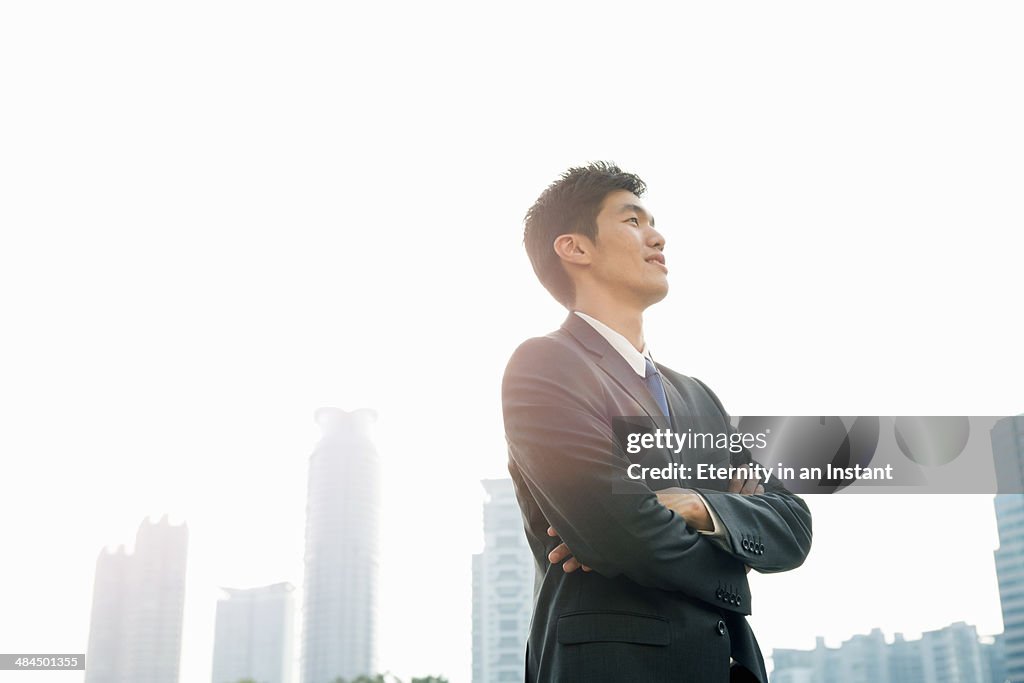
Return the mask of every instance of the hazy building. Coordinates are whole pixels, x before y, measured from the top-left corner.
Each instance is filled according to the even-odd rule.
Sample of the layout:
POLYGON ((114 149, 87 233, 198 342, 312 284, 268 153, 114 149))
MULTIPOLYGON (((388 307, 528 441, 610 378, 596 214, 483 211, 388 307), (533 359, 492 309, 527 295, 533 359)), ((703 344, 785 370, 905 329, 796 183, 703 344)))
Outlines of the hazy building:
POLYGON ((1004 636, 1001 634, 993 637, 991 643, 982 643, 982 651, 988 667, 988 679, 994 683, 1004 683, 1007 679, 1004 644, 1004 636))
POLYGON ((114 554, 102 550, 97 560, 86 662, 85 683, 178 683, 184 606, 188 532, 186 524, 170 525, 165 514, 158 524, 143 520, 138 530, 133 554, 128 554, 122 544, 114 554))
MULTIPOLYGON (((1004 639, 1006 678, 1014 683, 1024 683, 1024 497, 1019 493, 1006 493, 995 496, 995 507, 999 538, 999 548, 994 552, 1004 627, 1004 639)), ((1024 483, 1024 415, 1000 419, 990 431, 999 491, 1020 491, 1024 483)))
POLYGON ((903 633, 896 633, 894 641, 890 647, 888 659, 889 663, 890 680, 894 683, 925 681, 925 675, 922 650, 922 640, 905 640, 903 633))
MULTIPOLYGON (((833 671, 836 676, 833 680, 841 680, 845 683, 890 683, 887 645, 881 630, 875 627, 868 635, 859 634, 853 636, 842 644, 838 652, 837 666, 833 671)), ((907 683, 901 680, 897 683, 907 683)))
POLYGON ((279 583, 268 586, 248 589, 223 588, 227 596, 217 603, 212 683, 234 683, 243 679, 252 679, 261 683, 291 683, 294 622, 294 586, 288 583, 279 583))
POLYGON ((808 667, 791 667, 772 674, 771 679, 771 683, 814 683, 815 679, 813 669, 808 667))
POLYGON ((376 672, 376 613, 378 582, 379 488, 379 460, 370 432, 377 415, 371 410, 344 411, 334 408, 320 408, 314 416, 322 431, 322 437, 309 459, 309 468, 305 548, 305 565, 301 683, 332 683, 338 676, 348 679, 376 672))
POLYGON ((982 645, 974 626, 959 622, 941 629, 923 633, 920 640, 908 641, 897 633, 892 643, 887 643, 880 629, 873 629, 870 634, 853 636, 836 648, 828 648, 819 636, 815 650, 774 650, 772 656, 774 667, 770 678, 772 683, 995 683, 989 662, 998 656, 989 650, 993 645, 982 645))
POLYGON ((535 573, 535 563, 526 540, 521 513, 510 478, 482 481, 488 497, 483 510, 484 546, 482 553, 474 554, 472 568, 473 650, 472 683, 495 683, 524 680, 525 650, 532 610, 535 573))
POLYGON ((939 630, 922 633, 922 661, 925 683, 991 683, 988 673, 988 668, 975 627, 961 621, 939 630))

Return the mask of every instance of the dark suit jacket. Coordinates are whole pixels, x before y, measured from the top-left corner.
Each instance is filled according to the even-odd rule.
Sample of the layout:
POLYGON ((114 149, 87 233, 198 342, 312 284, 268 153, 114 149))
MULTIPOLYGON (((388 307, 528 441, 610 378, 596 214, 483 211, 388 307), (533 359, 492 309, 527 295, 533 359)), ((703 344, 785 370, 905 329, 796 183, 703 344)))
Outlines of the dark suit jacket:
MULTIPOLYGON (((613 433, 613 417, 661 414, 645 384, 616 350, 584 320, 571 313, 559 331, 523 342, 508 363, 502 387, 505 428, 509 449, 509 466, 538 573, 533 616, 526 654, 526 681, 729 681, 730 656, 764 683, 768 683, 761 652, 745 617, 751 613, 752 602, 744 565, 761 572, 786 571, 802 564, 811 546, 811 517, 805 502, 771 480, 763 495, 732 494, 687 480, 630 480, 626 474, 631 458, 613 433), (652 490, 671 486, 697 487, 729 531, 729 551, 688 527, 679 515, 659 504, 652 490), (551 524, 579 560, 594 570, 567 574, 546 557, 560 541, 545 534, 551 524)), ((660 366, 675 425, 685 416, 696 430, 730 432, 729 418, 717 398, 703 383, 660 366)), ((680 462, 681 457, 666 449, 655 463, 647 453, 645 467, 680 462)), ((737 457, 726 452, 710 457, 721 464, 749 462, 749 451, 737 457)))

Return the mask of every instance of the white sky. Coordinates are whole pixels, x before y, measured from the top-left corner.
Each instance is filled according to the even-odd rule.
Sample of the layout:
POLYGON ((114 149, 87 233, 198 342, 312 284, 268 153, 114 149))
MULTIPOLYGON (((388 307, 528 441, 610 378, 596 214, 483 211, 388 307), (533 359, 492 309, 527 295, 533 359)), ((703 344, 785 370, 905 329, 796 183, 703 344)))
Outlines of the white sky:
MULTIPOLYGON (((598 3, 459 4, 187 2, 5 3, 0 10, 0 310, 0 408, 1 652, 84 652, 95 558, 105 544, 129 543, 147 513, 188 520, 191 536, 181 681, 209 681, 217 585, 301 584, 306 462, 319 434, 311 416, 317 406, 375 407, 385 475, 380 663, 402 677, 438 672, 465 683, 470 673, 470 555, 481 547, 479 479, 505 475, 498 384, 505 362, 519 341, 559 326, 564 314, 535 281, 521 246, 521 216, 540 190, 567 166, 607 158, 643 176, 666 248, 672 293, 648 314, 647 338, 659 360, 710 383, 734 415, 1005 415, 1023 412, 1020 289, 1024 122, 1024 7, 1019 3, 706 3, 676 7, 598 3)), ((811 557, 796 573, 753 578, 755 628, 763 647, 811 647, 816 634, 834 643, 875 626, 909 635, 964 619, 986 634, 1002 630, 991 550, 998 545, 990 496, 850 496, 811 500, 816 532, 811 557)), ((35 682, 81 680, 80 673, 32 673, 35 682)))

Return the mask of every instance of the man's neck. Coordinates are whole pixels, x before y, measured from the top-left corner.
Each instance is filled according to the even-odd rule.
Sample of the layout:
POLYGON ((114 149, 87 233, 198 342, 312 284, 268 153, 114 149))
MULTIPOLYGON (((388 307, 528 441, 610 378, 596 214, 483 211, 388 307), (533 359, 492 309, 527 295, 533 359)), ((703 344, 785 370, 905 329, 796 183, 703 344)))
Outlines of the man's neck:
POLYGON ((644 348, 643 325, 643 311, 630 309, 618 306, 602 305, 597 302, 577 301, 574 309, 594 318, 625 337, 637 351, 642 352, 644 348))

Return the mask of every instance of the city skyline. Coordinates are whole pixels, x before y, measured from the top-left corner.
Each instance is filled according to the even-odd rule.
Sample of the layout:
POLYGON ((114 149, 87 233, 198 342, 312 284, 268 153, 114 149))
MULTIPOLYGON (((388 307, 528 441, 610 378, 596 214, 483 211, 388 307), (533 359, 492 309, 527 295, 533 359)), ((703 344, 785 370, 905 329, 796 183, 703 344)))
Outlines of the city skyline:
MULTIPOLYGON (((334 409, 320 409, 315 412, 316 420, 325 430, 325 436, 329 445, 331 442, 331 436, 332 424, 337 424, 338 419, 344 419, 361 414, 373 414, 372 412, 364 411, 355 411, 348 413, 334 409)), ((483 481, 489 497, 491 501, 501 500, 508 504, 508 501, 501 497, 502 483, 509 487, 512 481, 508 479, 493 479, 483 481), (498 499, 494 498, 498 495, 498 499)), ((131 553, 126 544, 122 544, 118 549, 118 554, 131 553)), ((839 636, 844 641, 858 637, 860 633, 853 633, 846 636, 839 636)), ((820 645, 825 644, 825 638, 815 634, 815 641, 820 645)), ((497 523, 497 517, 492 517, 493 522, 486 522, 486 512, 484 512, 484 530, 488 523, 493 524, 497 523)), ((168 524, 168 515, 164 514, 161 518, 159 524, 168 524)), ((110 547, 104 547, 101 555, 106 555, 110 554, 110 547)), ((142 527, 152 523, 148 517, 142 522, 142 527)), ((317 450, 324 446, 324 441, 322 441, 313 452, 315 456, 317 450)), ((381 669, 381 673, 392 671, 386 665, 381 669)), ((344 439, 349 446, 353 445, 353 441, 347 440, 351 437, 347 437, 344 439)), ((515 520, 517 524, 521 522, 517 514, 515 520)), ((436 673, 443 675, 447 673, 443 671, 437 671, 436 673)), ((818 500, 818 497, 810 497, 811 501, 818 500)), ((983 631, 981 635, 997 635, 994 633, 986 634, 983 631)), ((828 641, 834 641, 836 637, 830 637, 828 641)), ((521 527, 517 527, 515 531, 521 531, 521 527)), ((875 495, 868 498, 877 498, 875 495)), ((486 510, 486 504, 482 507, 486 510)), ((511 500, 514 505, 514 499, 509 499, 511 500)), ((518 512, 517 506, 514 511, 518 512)), ((421 671, 418 673, 422 674, 425 672, 421 671)))
POLYGON ((974 626, 960 621, 925 633, 916 639, 908 639, 898 631, 888 640, 879 628, 873 628, 868 634, 855 634, 834 648, 827 647, 822 637, 817 638, 814 650, 777 649, 771 654, 776 667, 771 673, 771 683, 1004 683, 1005 668, 1002 653, 1002 635, 982 640, 974 626))

